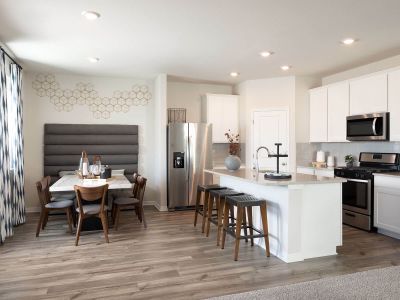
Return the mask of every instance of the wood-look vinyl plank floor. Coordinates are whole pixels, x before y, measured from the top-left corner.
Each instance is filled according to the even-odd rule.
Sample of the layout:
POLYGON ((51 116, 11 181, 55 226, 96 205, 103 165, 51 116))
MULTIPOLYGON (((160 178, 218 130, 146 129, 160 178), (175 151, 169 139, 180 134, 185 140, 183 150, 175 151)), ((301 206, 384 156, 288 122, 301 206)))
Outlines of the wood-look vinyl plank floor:
POLYGON ((197 228, 193 227, 193 211, 161 212, 148 208, 146 212, 148 228, 144 229, 132 211, 122 212, 119 231, 109 229, 110 244, 105 243, 102 231, 83 233, 78 247, 74 247, 74 235, 68 234, 65 216, 51 216, 48 225, 38 238, 34 237, 38 214, 28 214, 27 223, 16 228, 14 237, 7 239, 5 244, 0 247, 0 299, 189 299, 200 299, 220 295, 229 294, 311 280, 400 264, 400 241, 374 233, 369 233, 346 226, 343 227, 344 245, 338 248, 338 255, 306 260, 307 261, 287 264, 273 256, 266 258, 264 250, 257 246, 253 247, 242 241, 238 261, 233 261, 233 239, 228 237, 225 250, 217 249, 215 226, 211 226, 211 233, 209 239, 201 234, 201 221, 197 228))

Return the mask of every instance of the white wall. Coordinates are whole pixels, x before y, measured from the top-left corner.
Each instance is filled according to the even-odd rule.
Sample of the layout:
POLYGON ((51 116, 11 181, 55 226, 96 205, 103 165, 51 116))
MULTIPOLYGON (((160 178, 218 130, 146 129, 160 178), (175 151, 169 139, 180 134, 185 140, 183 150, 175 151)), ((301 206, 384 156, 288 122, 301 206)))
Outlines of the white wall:
POLYGON ((322 85, 326 85, 332 83, 349 79, 367 74, 385 70, 391 68, 400 66, 400 54, 386 59, 370 63, 370 64, 363 65, 359 67, 347 70, 346 71, 330 75, 322 78, 322 85))
POLYGON ((235 90, 240 96, 239 114, 241 134, 245 141, 246 155, 246 166, 251 168, 253 162, 251 148, 252 113, 256 110, 268 109, 273 108, 289 108, 289 132, 290 136, 289 155, 290 169, 291 171, 295 170, 296 160, 295 123, 295 78, 293 75, 288 77, 270 78, 266 79, 250 80, 241 83, 235 87, 235 90))
POLYGON ((115 90, 130 90, 134 84, 143 84, 148 86, 153 96, 146 106, 132 106, 128 112, 112 112, 110 119, 95 119, 89 110, 87 105, 75 105, 72 111, 68 112, 64 111, 57 112, 47 97, 39 97, 31 85, 35 77, 35 73, 24 72, 23 85, 24 117, 24 131, 25 147, 24 151, 25 165, 25 180, 26 202, 28 211, 36 210, 39 206, 34 184, 43 176, 43 128, 45 123, 119 124, 128 124, 139 125, 139 172, 148 178, 148 184, 146 188, 145 201, 149 204, 159 202, 160 193, 155 176, 158 172, 154 159, 157 153, 155 132, 160 131, 154 121, 155 108, 154 81, 150 80, 131 79, 123 78, 89 77, 63 74, 55 74, 57 80, 62 88, 74 89, 77 82, 92 83, 100 96, 107 97, 112 96, 115 90))
POLYGON ((179 82, 173 81, 168 81, 167 96, 167 102, 168 108, 186 108, 186 118, 187 122, 201 122, 201 97, 207 93, 224 94, 232 94, 232 86, 230 85, 205 84, 199 83, 179 82))

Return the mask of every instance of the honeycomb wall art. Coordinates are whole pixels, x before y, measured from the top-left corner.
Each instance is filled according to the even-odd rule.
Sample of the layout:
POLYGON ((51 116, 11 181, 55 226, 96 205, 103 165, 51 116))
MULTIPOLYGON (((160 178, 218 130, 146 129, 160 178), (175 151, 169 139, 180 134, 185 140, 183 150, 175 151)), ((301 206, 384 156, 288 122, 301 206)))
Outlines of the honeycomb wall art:
POLYGON ((79 105, 86 105, 93 114, 94 118, 99 119, 101 118, 106 119, 110 118, 112 113, 127 113, 132 106, 145 106, 151 100, 152 96, 147 85, 133 85, 130 90, 116 90, 111 97, 104 97, 99 95, 98 91, 96 91, 93 84, 79 82, 74 89, 62 89, 53 74, 37 74, 32 83, 33 88, 39 97, 48 98, 53 105, 55 110, 69 112, 73 110, 74 106, 79 105))

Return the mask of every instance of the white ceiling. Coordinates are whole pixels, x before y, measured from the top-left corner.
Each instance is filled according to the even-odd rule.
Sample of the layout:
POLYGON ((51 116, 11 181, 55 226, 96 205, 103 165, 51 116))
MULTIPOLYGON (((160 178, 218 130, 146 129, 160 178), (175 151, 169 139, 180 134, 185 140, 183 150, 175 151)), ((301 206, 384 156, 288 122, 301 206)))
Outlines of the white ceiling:
POLYGON ((376 60, 400 54, 400 0, 196 0, 33 0, 0 0, 0 39, 22 62, 26 69, 59 71, 104 76, 154 77, 157 73, 165 73, 178 77, 235 83, 247 79, 281 76, 290 74, 303 75, 328 75, 376 60), (82 10, 93 10, 102 14, 99 20, 91 22, 81 16, 82 10), (350 47, 343 46, 338 42, 345 37, 356 37, 360 41, 350 47), (276 52, 270 58, 262 59, 258 54, 262 49, 276 52), (102 58, 98 64, 92 64, 86 60, 89 55, 102 58), (288 73, 279 69, 284 63, 294 66, 288 73), (229 77, 231 71, 240 71, 240 76, 235 79, 229 77))

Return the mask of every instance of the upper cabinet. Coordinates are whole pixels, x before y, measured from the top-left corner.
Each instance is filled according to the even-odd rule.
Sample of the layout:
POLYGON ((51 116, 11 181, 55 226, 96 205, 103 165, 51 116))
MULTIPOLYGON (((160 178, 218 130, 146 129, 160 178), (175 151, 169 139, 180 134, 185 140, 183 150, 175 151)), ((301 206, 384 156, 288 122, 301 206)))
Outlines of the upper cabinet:
POLYGON ((396 70, 388 73, 388 110, 390 113, 390 141, 400 141, 400 70, 396 70))
POLYGON ((238 110, 239 100, 238 96, 234 95, 214 94, 208 94, 203 98, 202 105, 202 121, 208 123, 212 123, 212 139, 213 143, 226 143, 228 142, 224 134, 229 130, 234 134, 239 133, 239 121, 238 110))
POLYGON ((346 142, 346 118, 349 114, 349 84, 346 80, 346 82, 342 82, 328 86, 328 107, 327 111, 328 115, 328 142, 346 142))
POLYGON ((387 96, 387 73, 378 73, 370 76, 352 80, 350 82, 350 115, 357 115, 362 114, 379 112, 383 112, 387 111, 388 107, 387 96))
POLYGON ((328 100, 327 95, 328 97, 327 89, 326 87, 323 87, 310 90, 310 142, 327 142, 327 131, 328 117, 327 112, 328 100))

